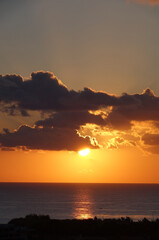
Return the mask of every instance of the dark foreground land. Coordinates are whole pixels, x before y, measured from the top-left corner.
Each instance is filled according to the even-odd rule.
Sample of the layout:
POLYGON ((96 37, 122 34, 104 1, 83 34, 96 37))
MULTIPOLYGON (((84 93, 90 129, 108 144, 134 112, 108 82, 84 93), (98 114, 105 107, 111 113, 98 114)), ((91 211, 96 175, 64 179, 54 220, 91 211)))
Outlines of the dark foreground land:
POLYGON ((52 219, 48 216, 29 215, 24 218, 19 218, 11 220, 8 224, 0 224, 0 240, 49 240, 53 239, 58 240, 121 240, 151 240, 159 240, 159 219, 152 221, 145 219, 135 222, 129 218, 111 219, 106 219, 102 220, 95 217, 94 219, 80 220, 75 219, 71 220, 56 220, 52 219))

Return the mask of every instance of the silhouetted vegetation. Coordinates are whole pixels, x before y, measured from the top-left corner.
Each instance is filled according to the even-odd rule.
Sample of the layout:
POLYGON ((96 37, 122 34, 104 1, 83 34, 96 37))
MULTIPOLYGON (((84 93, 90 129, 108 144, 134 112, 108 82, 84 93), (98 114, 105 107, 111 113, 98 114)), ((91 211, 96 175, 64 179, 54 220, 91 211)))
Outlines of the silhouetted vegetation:
POLYGON ((96 216, 94 219, 80 220, 75 219, 69 220, 58 220, 52 219, 48 216, 29 215, 24 218, 19 218, 11 220, 9 223, 17 227, 28 229, 28 239, 34 240, 35 239, 41 240, 52 239, 113 239, 145 239, 150 240, 148 239, 159 240, 159 219, 153 220, 155 221, 150 221, 144 218, 143 220, 135 222, 129 217, 117 219, 98 219, 96 216))

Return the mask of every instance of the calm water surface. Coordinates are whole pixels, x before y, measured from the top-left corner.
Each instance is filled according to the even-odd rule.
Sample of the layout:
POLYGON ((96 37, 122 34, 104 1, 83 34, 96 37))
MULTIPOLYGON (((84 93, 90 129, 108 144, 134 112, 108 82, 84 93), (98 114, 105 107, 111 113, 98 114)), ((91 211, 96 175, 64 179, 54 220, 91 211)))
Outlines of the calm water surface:
POLYGON ((10 220, 17 217, 23 217, 30 213, 41 214, 48 214, 51 218, 58 219, 69 219, 76 218, 80 219, 93 217, 96 216, 100 218, 115 218, 128 216, 136 220, 144 218, 154 219, 159 218, 159 184, 154 185, 152 184, 57 184, 47 183, 43 184, 39 183, 34 184, 32 183, 0 183, 0 223, 6 223, 10 220))

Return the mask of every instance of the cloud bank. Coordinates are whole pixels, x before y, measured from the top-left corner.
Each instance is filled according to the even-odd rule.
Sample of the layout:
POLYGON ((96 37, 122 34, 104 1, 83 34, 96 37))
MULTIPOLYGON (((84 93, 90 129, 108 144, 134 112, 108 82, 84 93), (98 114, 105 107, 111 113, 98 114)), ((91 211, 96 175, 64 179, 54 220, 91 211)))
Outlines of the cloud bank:
POLYGON ((31 74, 31 79, 24 81, 22 77, 17 75, 10 75, 0 76, 0 101, 6 103, 11 103, 15 105, 11 105, 20 108, 18 109, 33 110, 52 110, 56 111, 65 110, 84 110, 97 109, 101 107, 102 105, 107 106, 116 104, 117 98, 114 96, 101 92, 96 92, 88 88, 86 88, 82 91, 77 92, 73 90, 69 90, 62 82, 55 77, 53 73, 48 72, 40 72, 36 72, 31 74))
POLYGON ((2 147, 3 145, 3 149, 8 148, 15 148, 15 147, 28 149, 32 150, 36 149, 43 150, 53 150, 60 151, 58 150, 79 151, 80 149, 87 148, 98 148, 98 146, 94 144, 91 144, 91 140, 89 136, 83 137, 78 135, 76 131, 72 129, 67 129, 63 130, 58 128, 42 128, 30 127, 25 125, 21 125, 18 129, 11 133, 7 130, 5 130, 5 132, 0 134, 0 142, 2 147))
MULTIPOLYGON (((46 118, 39 119, 32 127, 24 125, 21 126, 13 132, 6 129, 0 135, 0 143, 1 149, 9 149, 18 148, 52 150, 60 150, 77 151, 82 148, 100 148, 97 140, 98 136, 107 133, 119 132, 108 141, 112 143, 115 139, 115 144, 111 146, 119 146, 129 142, 129 145, 137 146, 139 144, 145 146, 149 145, 153 146, 154 142, 159 145, 158 137, 153 135, 153 131, 159 131, 159 99, 151 89, 144 90, 143 93, 129 94, 125 93, 120 96, 109 94, 103 91, 96 91, 90 88, 85 88, 80 91, 71 90, 64 84, 51 72, 46 72, 40 71, 32 73, 30 79, 24 80, 22 76, 18 75, 9 75, 0 76, 0 110, 13 116, 19 113, 25 118, 31 117, 31 112, 38 111, 47 114, 46 118), (146 128, 141 131, 141 127, 134 131, 137 123, 143 124, 151 121, 151 128, 146 128), (89 132, 89 134, 80 135, 81 127, 84 125, 87 132, 91 125, 95 126, 89 132), (116 141, 118 139, 124 139, 121 141, 116 141), (134 140, 134 135, 138 141, 134 140)), ((102 141, 99 145, 102 146, 102 141)))

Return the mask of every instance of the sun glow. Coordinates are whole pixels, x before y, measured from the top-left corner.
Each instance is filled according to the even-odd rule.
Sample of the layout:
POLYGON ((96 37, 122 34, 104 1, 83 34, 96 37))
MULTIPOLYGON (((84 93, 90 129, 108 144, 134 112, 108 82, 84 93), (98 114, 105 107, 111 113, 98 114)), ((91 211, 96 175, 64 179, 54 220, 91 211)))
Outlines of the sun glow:
POLYGON ((90 153, 90 149, 83 149, 85 150, 80 150, 78 153, 82 156, 86 156, 90 153))

